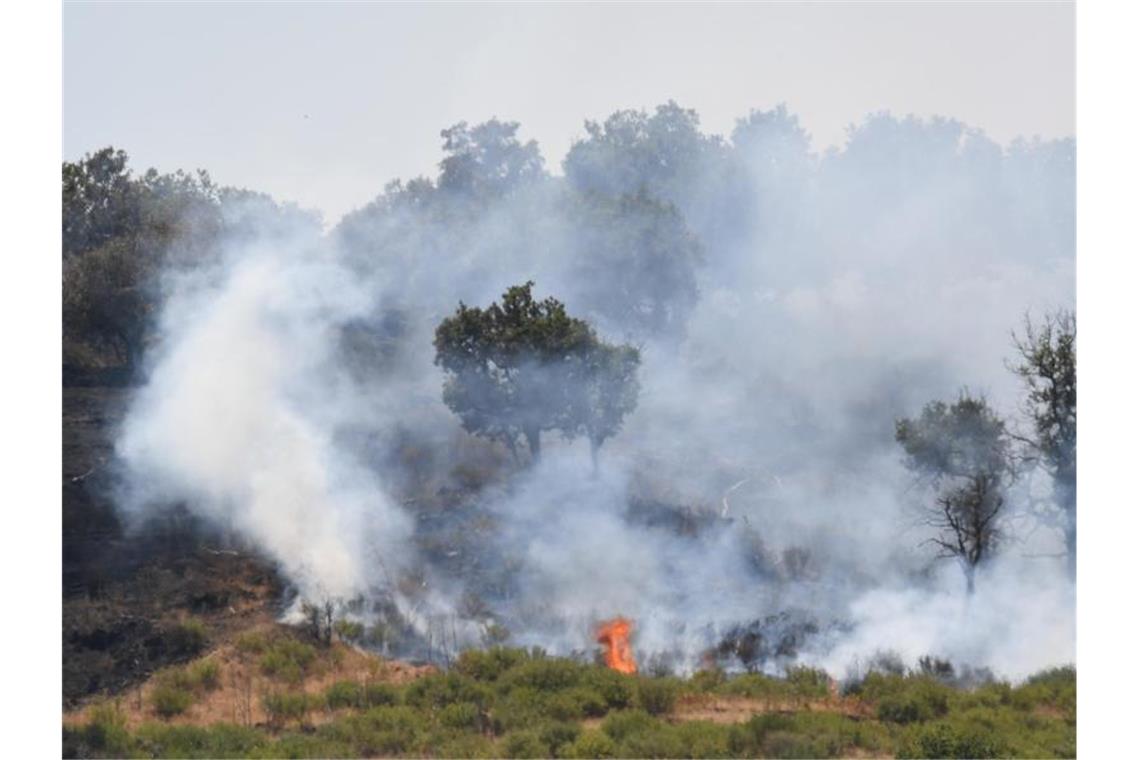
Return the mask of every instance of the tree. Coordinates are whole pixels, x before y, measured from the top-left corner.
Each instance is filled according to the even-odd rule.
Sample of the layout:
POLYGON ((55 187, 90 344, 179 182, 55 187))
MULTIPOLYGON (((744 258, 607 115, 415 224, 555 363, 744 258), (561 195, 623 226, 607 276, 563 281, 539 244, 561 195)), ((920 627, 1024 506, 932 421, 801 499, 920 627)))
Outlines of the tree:
POLYGON ((603 324, 638 338, 679 338, 683 333, 689 316, 698 299, 697 269, 702 260, 702 248, 674 207, 642 193, 615 198, 594 194, 578 195, 569 201, 568 220, 571 226, 570 238, 574 241, 572 276, 580 289, 579 300, 587 311, 601 319, 603 324))
POLYGON ((140 215, 137 188, 127 167, 128 157, 124 151, 106 147, 75 162, 64 162, 62 169, 62 240, 64 257, 94 249, 138 227, 140 215))
POLYGON ((154 258, 141 252, 128 239, 116 239, 96 249, 64 261, 62 310, 65 344, 91 346, 97 349, 109 349, 122 365, 130 369, 134 367, 143 347, 154 304, 152 289, 154 258))
POLYGON ((516 135, 519 126, 518 122, 503 122, 494 119, 470 128, 466 122, 461 122, 441 132, 445 157, 441 162, 438 186, 442 190, 462 193, 473 198, 500 197, 522 186, 539 181, 545 177, 542 156, 535 141, 520 143, 516 135))
POLYGON ((907 466, 921 477, 933 490, 933 504, 924 511, 924 523, 937 532, 928 542, 936 546, 939 558, 955 558, 960 564, 966 577, 968 593, 974 593, 976 569, 989 559, 1002 537, 1000 521, 1005 503, 1005 486, 1011 469, 1009 440, 1004 423, 981 397, 973 397, 964 391, 955 403, 949 405, 940 401, 928 403, 918 418, 896 421, 896 439, 905 450, 907 466))
POLYGON ((1025 389, 1024 412, 1033 427, 1033 437, 1018 437, 1029 447, 1032 461, 1042 464, 1052 477, 1054 501, 1060 510, 1069 572, 1075 578, 1077 529, 1076 508, 1076 437, 1077 433, 1076 344, 1076 318, 1074 312, 1062 310, 1046 315, 1042 323, 1036 326, 1026 317, 1023 335, 1013 334, 1013 341, 1020 362, 1011 366, 1011 370, 1021 378, 1025 389))
POLYGON ((515 455, 519 436, 525 439, 533 460, 539 456, 541 432, 556 429, 568 437, 587 434, 594 452, 620 428, 621 421, 637 402, 636 368, 640 358, 635 348, 605 344, 585 321, 568 316, 562 303, 552 298, 535 302, 532 293, 533 282, 509 288, 498 302, 485 309, 460 304, 455 314, 439 323, 435 337, 436 361, 449 375, 442 391, 445 403, 459 416, 466 431, 501 442, 515 455))

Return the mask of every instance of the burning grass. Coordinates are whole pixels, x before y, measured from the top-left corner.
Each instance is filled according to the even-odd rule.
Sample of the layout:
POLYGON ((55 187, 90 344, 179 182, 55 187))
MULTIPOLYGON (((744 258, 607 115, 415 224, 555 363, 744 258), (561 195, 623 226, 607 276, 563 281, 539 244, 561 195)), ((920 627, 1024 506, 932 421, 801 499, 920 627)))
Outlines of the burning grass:
POLYGON ((1075 673, 1071 668, 1046 672, 1017 687, 999 681, 963 689, 923 673, 866 675, 844 696, 834 693, 821 671, 790 670, 785 677, 705 672, 686 678, 626 674, 595 664, 548 656, 540 650, 497 648, 465 651, 449 671, 407 668, 342 645, 316 649, 300 683, 288 684, 260 675, 259 658, 281 648, 280 631, 242 637, 246 651, 235 645, 215 651, 205 662, 218 662, 218 687, 209 689, 209 668, 194 662, 178 678, 202 676, 197 687, 182 683, 197 699, 185 712, 166 719, 146 709, 139 713, 127 700, 96 705, 66 721, 64 753, 70 756, 239 757, 249 756, 338 757, 399 756, 493 757, 704 757, 971 756, 1068 757, 1075 754, 1075 673), (260 679, 251 713, 243 721, 226 712, 225 706, 245 693, 231 687, 244 673, 260 679))

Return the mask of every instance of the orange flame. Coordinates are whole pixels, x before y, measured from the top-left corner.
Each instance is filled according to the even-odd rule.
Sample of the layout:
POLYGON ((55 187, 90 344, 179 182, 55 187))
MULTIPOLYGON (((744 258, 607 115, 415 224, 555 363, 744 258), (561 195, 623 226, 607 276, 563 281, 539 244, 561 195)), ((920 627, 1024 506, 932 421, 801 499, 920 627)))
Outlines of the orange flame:
POLYGON ((621 617, 599 623, 596 638, 597 642, 606 647, 605 656, 606 665, 610 668, 626 674, 632 674, 637 672, 637 667, 629 641, 630 632, 632 627, 632 621, 621 617))

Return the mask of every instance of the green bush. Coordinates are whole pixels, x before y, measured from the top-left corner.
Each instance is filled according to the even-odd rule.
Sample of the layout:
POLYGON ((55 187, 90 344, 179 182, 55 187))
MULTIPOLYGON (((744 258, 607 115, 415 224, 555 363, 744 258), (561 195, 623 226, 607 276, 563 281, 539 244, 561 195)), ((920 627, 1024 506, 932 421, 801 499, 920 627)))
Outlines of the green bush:
POLYGON ((365 689, 355 682, 342 680, 334 683, 325 691, 325 702, 329 709, 358 708, 365 706, 365 689))
POLYGON ((993 758, 1006 756, 1007 752, 998 738, 983 729, 958 726, 946 721, 939 721, 922 726, 908 736, 903 742, 897 756, 901 758, 993 758))
POLYGON ((628 736, 634 733, 654 727, 658 722, 644 710, 624 710, 610 713, 605 719, 601 726, 602 731, 619 743, 628 736))
POLYGON ((502 674, 526 661, 528 657, 526 650, 501 647, 495 647, 485 650, 468 649, 461 653, 456 663, 455 669, 460 673, 477 680, 492 682, 497 680, 502 674))
POLYGON ((218 724, 208 727, 169 725, 145 725, 138 730, 138 740, 144 750, 144 756, 154 757, 195 758, 250 757, 266 750, 270 745, 268 737, 255 729, 226 724, 218 724))
POLYGON ((316 651, 313 646, 290 638, 283 638, 269 644, 260 660, 260 669, 266 676, 294 684, 299 683, 316 658, 316 651))
POLYGON ((556 691, 579 685, 582 679, 584 667, 570 660, 555 658, 531 659, 518 664, 501 675, 499 682, 504 688, 511 689, 519 687, 527 687, 546 692, 556 691))
POLYGON ((715 690, 727 681, 727 676, 723 669, 719 668, 698 671, 691 676, 688 681, 687 686, 691 689, 698 692, 710 692, 715 690))
POLYGON ((308 695, 300 692, 276 692, 263 695, 262 703, 272 722, 279 724, 289 720, 300 720, 306 715, 312 705, 312 701, 308 695))
POLYGON ((334 629, 340 639, 344 641, 353 642, 359 641, 364 638, 365 628, 362 623, 341 619, 334 624, 334 629))
POLYGON ((549 712, 552 717, 559 719, 572 719, 603 716, 607 713, 609 706, 604 698, 595 690, 587 687, 575 687, 558 693, 552 696, 549 703, 549 712))
POLYGON ((581 679, 581 685, 600 695, 610 709, 622 709, 633 706, 635 699, 634 679, 609 668, 596 666, 584 669, 581 679))
POLYGON ((128 756, 132 743, 131 737, 126 728, 126 717, 115 702, 102 702, 91 709, 89 723, 81 729, 73 732, 65 730, 65 747, 64 756, 80 756, 91 754, 113 757, 128 756), (78 743, 81 747, 75 747, 71 753, 67 752, 71 743, 78 743))
POLYGON ((367 707, 372 707, 399 704, 400 693, 394 686, 384 683, 370 683, 365 686, 364 691, 364 702, 367 707))
POLYGON ((408 705, 420 708, 430 707, 439 709, 453 703, 466 702, 474 703, 482 710, 492 703, 492 694, 487 686, 455 672, 433 674, 419 679, 410 684, 405 691, 405 699, 408 705))
POLYGON ((676 735, 683 749, 683 756, 691 758, 721 758, 729 755, 728 734, 728 728, 705 721, 688 721, 677 724, 674 728, 676 735))
POLYGON ((537 733, 540 739, 547 748, 549 756, 556 756, 560 748, 575 741, 582 732, 579 723, 567 721, 546 721, 537 727, 537 733))
POLYGON ((261 654, 269 647, 269 638, 264 632, 258 631, 249 631, 241 634, 237 637, 235 644, 236 648, 242 653, 255 654, 261 654))
POLYGON ((675 704, 679 690, 677 680, 670 678, 643 678, 638 681, 637 688, 637 701, 640 707, 652 715, 661 715, 671 712, 675 704))
POLYGON ((205 648, 208 639, 206 625, 198 618, 188 618, 169 628, 164 638, 170 650, 177 656, 196 655, 205 648))
POLYGON ((558 756, 562 758, 613 758, 616 754, 616 746, 610 737, 599 731, 584 731, 576 740, 560 749, 558 756))
POLYGON ((517 731, 509 734, 504 738, 502 746, 505 758, 543 758, 548 756, 550 750, 535 731, 517 731))
POLYGON ((755 756, 759 755, 762 751, 764 740, 769 733, 791 731, 794 727, 792 719, 788 716, 776 713, 768 713, 760 715, 755 715, 745 723, 732 726, 729 730, 728 741, 729 748, 734 755, 755 756))
POLYGON ((193 696, 188 690, 168 683, 157 683, 151 694, 151 703, 156 713, 163 718, 169 718, 184 713, 194 701, 193 696))
POLYGON ((441 742, 438 747, 438 756, 446 758, 495 758, 500 757, 493 742, 484 736, 467 734, 462 735, 447 739, 441 742))
POLYGON ((468 702, 458 702, 446 705, 438 714, 439 723, 448 728, 463 730, 479 730, 482 725, 482 714, 480 708, 476 704, 468 702))
POLYGON ((186 669, 187 680, 190 688, 199 691, 214 691, 220 684, 220 667, 216 660, 204 659, 189 665, 186 669))
POLYGON ((825 671, 804 666, 793 666, 786 669, 786 681, 794 695, 803 698, 826 698, 829 694, 830 678, 825 671))

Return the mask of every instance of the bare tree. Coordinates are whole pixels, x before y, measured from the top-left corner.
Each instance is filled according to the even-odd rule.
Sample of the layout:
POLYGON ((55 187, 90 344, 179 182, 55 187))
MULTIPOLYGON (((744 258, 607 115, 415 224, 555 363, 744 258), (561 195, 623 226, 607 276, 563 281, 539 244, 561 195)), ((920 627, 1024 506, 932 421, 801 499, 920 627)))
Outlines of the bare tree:
POLYGON ((908 467, 921 476, 933 493, 932 505, 923 511, 923 524, 935 530, 935 535, 926 541, 937 548, 939 558, 952 558, 958 561, 966 578, 968 594, 974 592, 977 569, 992 555, 1001 538, 1000 522, 1006 501, 1004 493, 1012 468, 1009 440, 1004 423, 982 398, 963 392, 955 403, 934 402, 927 404, 919 418, 899 420, 896 425, 896 438, 906 453, 908 467))
POLYGON ((937 535, 927 541, 938 548, 938 557, 958 559, 966 578, 968 593, 974 594, 976 570, 989 556, 1002 538, 997 520, 1004 504, 1001 486, 996 477, 982 472, 968 478, 966 482, 951 488, 935 497, 935 506, 928 511, 925 524, 937 530, 937 535))

